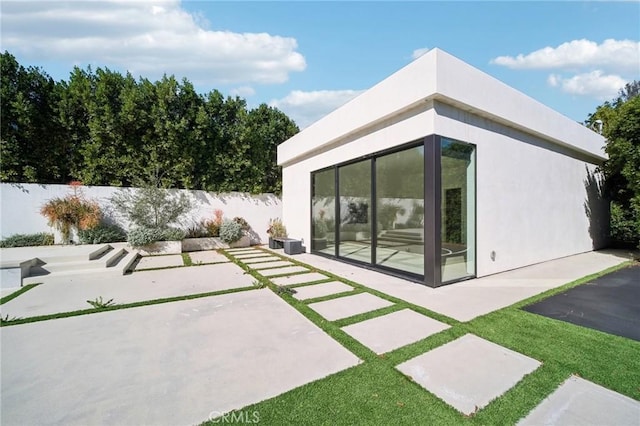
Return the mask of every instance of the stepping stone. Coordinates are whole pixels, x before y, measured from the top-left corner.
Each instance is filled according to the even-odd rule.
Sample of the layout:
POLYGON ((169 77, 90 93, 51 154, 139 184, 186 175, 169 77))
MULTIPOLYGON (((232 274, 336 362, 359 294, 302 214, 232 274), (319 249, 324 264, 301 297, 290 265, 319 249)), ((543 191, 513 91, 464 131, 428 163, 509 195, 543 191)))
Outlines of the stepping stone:
POLYGON ((257 271, 262 275, 266 277, 288 274, 304 272, 311 272, 307 268, 299 266, 291 266, 289 267, 279 268, 263 270, 257 271))
POLYGON ((306 283, 328 279, 328 277, 322 274, 314 272, 310 273, 290 276, 291 277, 280 277, 271 279, 271 283, 272 282, 277 285, 284 286, 306 283))
POLYGON ((136 270, 141 270, 159 268, 182 266, 184 265, 183 260, 181 255, 163 255, 161 256, 145 256, 140 259, 135 269, 136 270))
POLYGON ((449 328, 448 325, 408 309, 399 311, 341 328, 348 334, 373 351, 377 354, 382 354, 423 339, 429 336, 449 328))
POLYGON ((640 402, 586 380, 572 376, 517 424, 522 426, 531 425, 545 425, 549 424, 566 425, 627 425, 640 424, 640 402))
POLYGON ((539 367, 541 362, 493 343, 472 334, 466 334, 460 338, 400 364, 396 368, 427 390, 466 415, 469 415, 482 408, 511 388, 525 376, 539 367))
POLYGON ((256 263, 250 267, 253 269, 258 270, 272 268, 277 268, 285 266, 291 266, 295 265, 291 262, 279 260, 279 261, 264 262, 258 263, 256 263))
POLYGON ((353 296, 349 296, 321 302, 313 303, 308 306, 330 321, 334 321, 393 305, 393 303, 368 293, 361 293, 353 296))
POLYGON ((274 256, 270 256, 268 257, 251 258, 247 259, 241 259, 243 263, 248 264, 260 263, 265 262, 279 261, 283 259, 274 256))
POLYGON ((208 263, 229 262, 229 259, 225 256, 213 250, 208 251, 204 251, 190 252, 189 255, 191 259, 194 264, 203 263, 208 263))
POLYGON ((254 252, 259 251, 253 248, 247 247, 249 248, 243 248, 229 249, 224 250, 232 254, 238 254, 248 252, 254 252))
POLYGON ((296 287, 296 293, 292 296, 298 300, 302 300, 320 297, 351 291, 353 290, 353 287, 343 283, 335 281, 332 282, 317 284, 301 287, 296 287))
POLYGON ((240 260, 253 258, 264 257, 270 257, 270 254, 263 252, 261 252, 257 251, 253 253, 243 254, 239 255, 233 254, 233 256, 240 260))

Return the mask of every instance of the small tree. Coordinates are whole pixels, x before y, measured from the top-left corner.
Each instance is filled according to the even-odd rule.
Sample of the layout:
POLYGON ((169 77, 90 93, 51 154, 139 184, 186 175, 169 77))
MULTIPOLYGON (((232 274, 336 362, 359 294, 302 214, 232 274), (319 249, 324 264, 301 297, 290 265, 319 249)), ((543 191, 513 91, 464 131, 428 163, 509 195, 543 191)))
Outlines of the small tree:
POLYGON ((167 229, 173 224, 177 224, 182 216, 190 211, 191 207, 191 202, 188 196, 183 193, 172 193, 166 189, 154 186, 145 186, 133 192, 121 190, 112 197, 111 200, 116 210, 124 216, 134 225, 141 228, 160 229, 167 229))

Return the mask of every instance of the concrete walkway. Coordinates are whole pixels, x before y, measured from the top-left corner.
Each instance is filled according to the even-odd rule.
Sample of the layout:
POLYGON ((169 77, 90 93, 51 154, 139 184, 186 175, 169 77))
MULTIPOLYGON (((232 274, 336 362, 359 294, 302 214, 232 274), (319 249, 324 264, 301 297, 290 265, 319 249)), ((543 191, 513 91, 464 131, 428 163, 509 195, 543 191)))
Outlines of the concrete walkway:
MULTIPOLYGON (((423 285, 312 254, 303 254, 292 257, 297 260, 384 293, 460 321, 467 321, 505 307, 543 292, 619 264, 630 259, 623 251, 601 251, 584 253, 485 277, 466 281, 434 289, 423 285)), ((282 250, 275 250, 278 254, 286 256, 282 250)))
POLYGON ((356 357, 268 289, 262 289, 186 301, 162 304, 1 328, 1 425, 7 425, 190 425, 274 396, 360 363, 356 357))

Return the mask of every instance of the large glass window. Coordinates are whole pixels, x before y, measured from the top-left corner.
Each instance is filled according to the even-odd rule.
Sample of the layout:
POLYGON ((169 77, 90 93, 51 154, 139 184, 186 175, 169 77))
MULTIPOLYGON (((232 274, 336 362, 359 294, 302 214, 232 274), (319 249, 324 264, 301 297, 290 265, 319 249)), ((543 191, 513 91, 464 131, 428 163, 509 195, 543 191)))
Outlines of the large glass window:
POLYGON ((335 173, 334 169, 324 170, 313 174, 312 214, 312 250, 329 254, 335 254, 335 206, 336 195, 335 184, 335 173))
POLYGON ((428 285, 437 286, 475 276, 476 261, 475 246, 475 146, 431 134, 419 142, 408 144, 401 148, 373 154, 360 161, 337 165, 331 168, 312 173, 312 251, 365 264, 412 279, 418 279, 428 285))
POLYGON ((441 270, 443 282, 458 280, 475 275, 475 151, 474 146, 442 138, 441 143, 441 270))
POLYGON ((376 256, 376 264, 418 275, 424 275, 424 146, 420 146, 378 157, 375 161, 376 179, 377 233, 376 256))
POLYGON ((339 185, 339 239, 338 256, 369 263, 371 262, 371 234, 372 230, 371 215, 371 160, 367 160, 338 167, 339 185))

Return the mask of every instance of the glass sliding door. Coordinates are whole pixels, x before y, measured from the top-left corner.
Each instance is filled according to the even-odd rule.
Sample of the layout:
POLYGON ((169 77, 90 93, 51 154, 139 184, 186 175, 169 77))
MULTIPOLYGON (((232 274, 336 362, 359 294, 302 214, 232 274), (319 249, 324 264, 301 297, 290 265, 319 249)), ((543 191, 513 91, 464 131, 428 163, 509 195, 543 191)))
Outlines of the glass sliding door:
POLYGON ((441 266, 442 282, 448 282, 474 276, 475 271, 475 146, 443 138, 441 142, 441 266))
POLYGON ((338 204, 338 221, 336 222, 339 227, 338 256, 371 264, 371 237, 372 227, 371 214, 371 159, 358 162, 338 167, 338 204))
POLYGON ((312 250, 318 252, 326 253, 331 255, 335 255, 335 226, 336 222, 335 217, 336 201, 335 174, 335 168, 326 170, 312 174, 312 250))
POLYGON ((375 264, 421 276, 424 274, 424 146, 419 146, 375 158, 376 203, 377 231, 375 264))

